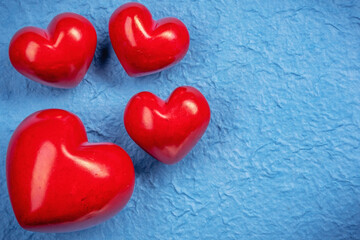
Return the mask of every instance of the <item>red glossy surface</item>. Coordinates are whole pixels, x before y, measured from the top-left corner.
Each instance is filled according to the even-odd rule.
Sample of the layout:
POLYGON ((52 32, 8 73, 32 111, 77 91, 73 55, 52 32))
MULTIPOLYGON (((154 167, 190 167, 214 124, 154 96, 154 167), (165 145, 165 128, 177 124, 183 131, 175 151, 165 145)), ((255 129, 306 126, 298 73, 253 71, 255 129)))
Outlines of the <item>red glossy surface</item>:
POLYGON ((189 34, 185 25, 178 19, 170 17, 161 19, 157 21, 153 20, 150 12, 144 5, 137 3, 127 3, 118 8, 111 16, 109 24, 109 33, 112 45, 118 58, 128 75, 133 77, 137 77, 146 75, 161 71, 176 64, 185 56, 189 46, 189 34))
POLYGON ((160 161, 167 164, 173 164, 181 160, 195 145, 204 133, 210 121, 210 108, 204 96, 195 88, 186 86, 177 88, 165 102, 150 92, 141 92, 132 97, 126 107, 124 115, 124 121, 125 127, 129 135, 138 145, 155 158, 160 161))
POLYGON ((9 49, 9 54, 10 60, 15 69, 26 77, 35 81, 49 86, 61 88, 72 88, 79 84, 85 75, 92 61, 95 52, 97 39, 96 32, 92 24, 86 18, 74 13, 64 13, 56 16, 48 26, 46 30, 34 27, 25 27, 18 31, 12 38, 9 49))
POLYGON ((102 143, 92 144, 88 143, 85 129, 80 119, 72 113, 57 109, 50 109, 37 112, 26 118, 15 131, 10 141, 7 154, 6 170, 8 189, 15 216, 22 227, 28 230, 46 232, 61 232, 78 230, 90 227, 103 221, 113 216, 125 206, 132 194, 134 186, 135 176, 133 165, 131 159, 125 151, 117 145, 109 143, 102 143))

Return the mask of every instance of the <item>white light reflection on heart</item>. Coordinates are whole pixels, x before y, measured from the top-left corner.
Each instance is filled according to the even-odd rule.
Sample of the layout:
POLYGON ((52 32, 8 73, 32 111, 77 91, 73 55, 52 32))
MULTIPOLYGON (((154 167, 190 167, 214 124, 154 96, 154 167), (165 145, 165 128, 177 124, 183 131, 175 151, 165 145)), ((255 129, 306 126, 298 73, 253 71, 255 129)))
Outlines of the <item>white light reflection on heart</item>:
POLYGON ((136 45, 136 43, 132 27, 131 24, 132 26, 132 18, 128 17, 127 16, 125 23, 125 33, 129 41, 131 46, 135 47, 136 45))
POLYGON ((69 31, 69 34, 77 41, 81 40, 81 33, 77 30, 79 29, 73 28, 72 27, 69 31))
POLYGON ((103 165, 93 162, 91 162, 87 159, 82 158, 78 156, 73 155, 68 151, 64 145, 63 146, 62 144, 61 149, 64 155, 70 159, 78 166, 82 168, 91 174, 95 177, 100 178, 105 178, 109 176, 109 173, 107 167, 103 165))
POLYGON ((153 118, 152 113, 150 109, 146 107, 144 107, 143 112, 143 119, 142 119, 144 127, 149 130, 153 129, 153 118))
POLYGON ((61 32, 56 40, 55 44, 52 46, 55 48, 57 48, 60 43, 64 37, 64 33, 62 32, 61 32))
POLYGON ((198 108, 196 104, 192 101, 191 100, 188 100, 184 101, 182 105, 185 107, 194 115, 198 112, 198 108))
POLYGON ((44 200, 45 194, 48 186, 47 185, 50 174, 57 155, 57 152, 55 147, 51 142, 47 141, 39 148, 33 171, 31 182, 31 211, 37 210, 42 204, 44 200))
POLYGON ((27 58, 30 62, 34 62, 36 57, 37 51, 39 47, 39 45, 35 42, 31 41, 27 46, 25 52, 27 58))
POLYGON ((139 30, 141 31, 145 38, 151 38, 147 32, 145 30, 141 22, 142 21, 140 21, 138 16, 135 16, 134 19, 136 25, 139 30))

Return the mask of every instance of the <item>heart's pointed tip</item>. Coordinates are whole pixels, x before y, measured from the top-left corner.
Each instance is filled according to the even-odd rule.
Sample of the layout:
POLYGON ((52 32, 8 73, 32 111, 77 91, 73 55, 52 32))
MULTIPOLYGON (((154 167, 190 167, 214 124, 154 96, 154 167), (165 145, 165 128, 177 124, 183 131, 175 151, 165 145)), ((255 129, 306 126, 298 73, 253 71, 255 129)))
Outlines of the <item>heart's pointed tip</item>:
POLYGON ((160 157, 156 158, 154 157, 156 160, 164 164, 169 165, 174 165, 181 161, 183 158, 159 158, 160 157))
POLYGON ((176 164, 181 160, 174 162, 165 162, 159 161, 167 165, 175 165, 176 164))
POLYGON ((88 229, 96 226, 101 223, 84 225, 80 224, 75 224, 70 222, 59 224, 37 224, 33 222, 28 224, 18 222, 21 228, 22 228, 27 231, 41 233, 66 233, 80 231, 88 229))
POLYGON ((57 89, 68 90, 76 88, 80 83, 81 81, 75 84, 67 85, 58 84, 54 83, 50 83, 41 81, 42 82, 38 81, 37 81, 33 79, 28 79, 34 81, 43 85, 52 89, 57 89))
POLYGON ((134 78, 138 78, 145 77, 149 75, 151 75, 151 73, 147 74, 149 73, 138 73, 140 74, 132 73, 127 73, 130 77, 134 78))

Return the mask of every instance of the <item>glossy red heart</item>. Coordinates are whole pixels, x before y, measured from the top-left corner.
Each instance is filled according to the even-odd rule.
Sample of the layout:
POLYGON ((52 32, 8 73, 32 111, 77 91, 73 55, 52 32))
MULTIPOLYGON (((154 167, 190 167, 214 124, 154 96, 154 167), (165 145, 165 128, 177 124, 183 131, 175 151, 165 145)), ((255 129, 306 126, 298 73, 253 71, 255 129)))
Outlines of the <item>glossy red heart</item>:
POLYGON ((187 86, 177 88, 165 102, 150 92, 142 92, 137 94, 131 98, 126 107, 124 115, 124 121, 125 127, 129 135, 138 145, 155 158, 160 161, 167 164, 173 164, 185 157, 203 135, 210 121, 210 109, 208 103, 203 95, 197 89, 187 86))
POLYGON ((125 70, 129 76, 136 77, 147 75, 161 71, 174 65, 180 61, 186 54, 189 47, 189 34, 185 25, 178 19, 170 17, 161 19, 157 21, 153 20, 150 12, 144 5, 137 3, 127 3, 118 8, 111 16, 109 24, 109 33, 112 45, 119 60, 125 70))
POLYGON ((92 144, 88 143, 85 129, 80 119, 72 113, 57 109, 50 109, 34 113, 25 119, 16 129, 10 141, 7 154, 6 167, 7 182, 9 194, 15 215, 20 225, 27 230, 45 232, 62 232, 79 230, 93 226, 113 216, 125 206, 133 192, 135 177, 132 161, 126 152, 117 145, 110 143, 100 143, 92 144))
POLYGON ((97 39, 95 28, 86 18, 74 13, 64 13, 56 16, 48 26, 46 30, 34 27, 25 27, 18 31, 12 38, 9 49, 9 56, 12 64, 16 70, 28 78, 35 81, 49 86, 61 88, 71 88, 77 86, 84 77, 90 65, 94 55, 96 47, 97 39))

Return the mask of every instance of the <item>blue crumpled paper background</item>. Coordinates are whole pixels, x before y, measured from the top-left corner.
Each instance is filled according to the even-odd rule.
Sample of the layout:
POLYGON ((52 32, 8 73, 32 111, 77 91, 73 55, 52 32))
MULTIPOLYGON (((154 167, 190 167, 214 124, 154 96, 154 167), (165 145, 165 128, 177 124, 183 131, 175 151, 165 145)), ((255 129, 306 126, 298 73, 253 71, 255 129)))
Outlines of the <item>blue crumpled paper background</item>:
POLYGON ((108 21, 113 11, 126 1, 30 0, 0 1, 0 170, 0 239, 239 239, 360 239, 360 1, 304 1, 182 0, 154 0, 142 1, 151 11, 155 19, 171 16, 181 19, 188 27, 191 38, 190 51, 178 65, 161 73, 141 78, 130 78, 125 74, 110 45, 108 34, 108 21), (91 142, 112 141, 124 148, 132 158, 136 169, 136 184, 134 194, 126 207, 113 218, 100 225, 84 231, 62 234, 46 234, 27 232, 19 227, 12 211, 7 191, 5 173, 6 148, 12 133, 19 123, 32 112, 47 108, 61 108, 74 112, 83 120, 91 142), (45 28, 54 16, 65 11, 76 12, 88 18, 95 26, 98 36, 98 45, 94 60, 85 78, 79 86, 71 90, 50 88, 28 80, 13 69, 8 58, 8 45, 13 34, 22 27, 32 25, 45 28), (200 89, 208 100, 212 111, 212 118, 208 129, 202 139, 184 160, 173 166, 161 164, 142 151, 127 135, 122 120, 125 105, 133 94, 147 90, 165 99, 177 86, 190 85, 200 89))

